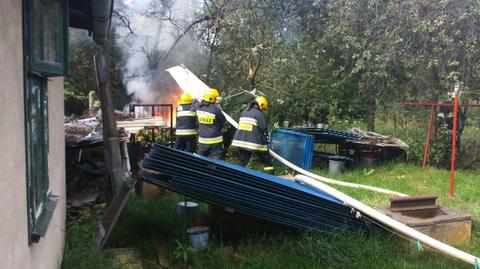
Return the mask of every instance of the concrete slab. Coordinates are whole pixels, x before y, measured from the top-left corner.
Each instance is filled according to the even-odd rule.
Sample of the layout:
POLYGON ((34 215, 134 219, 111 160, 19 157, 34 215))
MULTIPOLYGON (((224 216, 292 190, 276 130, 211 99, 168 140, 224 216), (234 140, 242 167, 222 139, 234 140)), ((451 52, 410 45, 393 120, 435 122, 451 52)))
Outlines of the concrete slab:
POLYGON ((378 210, 404 224, 430 236, 438 240, 451 245, 463 245, 468 243, 471 239, 472 223, 472 217, 470 214, 460 211, 441 207, 437 216, 426 218, 418 218, 404 215, 398 212, 393 212, 388 208, 382 208, 378 210))

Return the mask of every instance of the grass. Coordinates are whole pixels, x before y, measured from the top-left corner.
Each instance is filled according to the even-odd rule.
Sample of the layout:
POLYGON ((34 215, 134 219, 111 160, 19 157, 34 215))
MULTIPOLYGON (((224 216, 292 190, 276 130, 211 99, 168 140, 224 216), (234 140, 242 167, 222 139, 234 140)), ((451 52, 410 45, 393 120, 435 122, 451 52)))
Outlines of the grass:
MULTIPOLYGON (((175 215, 175 204, 183 198, 175 193, 160 199, 131 199, 128 210, 118 223, 112 234, 109 247, 135 247, 149 268, 164 268, 158 264, 161 259, 171 268, 472 268, 472 266, 436 253, 428 252, 416 253, 414 247, 409 248, 402 244, 397 237, 385 232, 380 232, 372 236, 345 234, 326 234, 302 233, 289 231, 262 233, 246 233, 239 239, 226 241, 220 233, 213 233, 208 249, 201 251, 195 251, 186 244, 183 231, 187 225, 175 215), (167 257, 161 257, 157 249, 162 246, 166 249, 167 257)), ((439 196, 439 203, 445 206, 466 211, 474 216, 474 233, 471 243, 460 248, 474 254, 480 254, 480 242, 477 231, 480 214, 480 189, 477 185, 479 178, 476 171, 458 171, 456 175, 456 190, 454 198, 448 196, 449 171, 433 168, 423 169, 415 165, 401 164, 390 165, 348 172, 335 177, 342 180, 382 187, 409 194, 434 194, 439 196)), ((110 258, 94 250, 92 234, 92 216, 87 217, 87 221, 74 223, 67 232, 67 245, 63 268, 114 268, 110 258)), ((340 190, 372 206, 382 207, 388 205, 388 196, 368 191, 339 187, 340 190)), ((315 171, 321 175, 325 171, 315 171)))
POLYGON ((96 247, 95 240, 97 229, 97 224, 100 218, 96 215, 91 215, 93 214, 85 212, 75 221, 69 223, 66 234, 66 241, 62 268, 67 269, 81 268, 96 269, 110 268, 114 269, 116 268, 111 258, 107 254, 99 252, 96 247))

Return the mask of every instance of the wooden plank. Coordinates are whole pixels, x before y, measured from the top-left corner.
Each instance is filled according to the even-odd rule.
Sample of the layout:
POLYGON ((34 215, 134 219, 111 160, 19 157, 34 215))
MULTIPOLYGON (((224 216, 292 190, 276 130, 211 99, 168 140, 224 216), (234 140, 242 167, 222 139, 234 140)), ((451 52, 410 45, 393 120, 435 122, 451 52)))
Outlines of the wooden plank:
POLYGON ((136 179, 132 178, 132 179, 128 181, 124 181, 119 190, 114 196, 112 201, 109 206, 106 210, 101 224, 99 225, 99 229, 97 233, 97 237, 96 241, 98 249, 103 249, 114 227, 117 222, 119 217, 123 211, 128 200, 130 194, 136 183, 136 179))

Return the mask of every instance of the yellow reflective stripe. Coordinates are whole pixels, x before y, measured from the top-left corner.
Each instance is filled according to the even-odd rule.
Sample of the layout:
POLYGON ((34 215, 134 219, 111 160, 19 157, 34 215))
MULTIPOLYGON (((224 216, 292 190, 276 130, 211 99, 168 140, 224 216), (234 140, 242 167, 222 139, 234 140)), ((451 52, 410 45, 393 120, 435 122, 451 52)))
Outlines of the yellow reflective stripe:
POLYGON ((264 145, 248 142, 237 140, 233 140, 231 145, 237 147, 245 148, 254 150, 263 151, 267 151, 268 149, 266 145, 264 145))
POLYGON ((193 117, 197 116, 197 113, 193 111, 178 111, 177 113, 177 117, 181 117, 188 116, 193 117))
POLYGON ((274 167, 273 166, 270 166, 262 168, 266 171, 269 171, 274 169, 274 167))
POLYGON ((209 125, 214 124, 215 116, 215 114, 207 112, 201 111, 199 111, 197 112, 198 122, 202 124, 207 124, 209 125))
POLYGON ((248 124, 243 122, 240 122, 239 125, 238 129, 240 130, 249 131, 249 132, 253 131, 253 126, 252 124, 248 124))
POLYGON ((198 142, 204 144, 215 144, 222 143, 223 141, 223 136, 218 136, 220 137, 209 138, 205 138, 199 137, 198 142))
POLYGON ((205 115, 209 115, 215 117, 215 114, 213 113, 208 112, 199 110, 197 110, 197 115, 200 116, 205 115))
POLYGON ((253 118, 247 117, 241 117, 239 120, 240 125, 242 123, 244 123, 249 124, 257 126, 258 124, 257 120, 253 118))
POLYGON ((197 130, 195 129, 176 129, 176 130, 175 134, 178 135, 195 135, 197 134, 197 130))

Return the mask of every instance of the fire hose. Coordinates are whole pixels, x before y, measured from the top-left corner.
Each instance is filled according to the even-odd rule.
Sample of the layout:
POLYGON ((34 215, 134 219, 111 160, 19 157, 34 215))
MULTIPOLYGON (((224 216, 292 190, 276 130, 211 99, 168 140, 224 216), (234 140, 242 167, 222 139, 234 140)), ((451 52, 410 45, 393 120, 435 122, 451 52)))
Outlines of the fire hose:
MULTIPOLYGON (((283 164, 299 173, 314 179, 330 184, 353 188, 370 190, 370 191, 403 197, 405 197, 409 195, 398 192, 386 189, 365 185, 352 183, 341 181, 331 179, 317 175, 301 168, 291 163, 273 151, 269 150, 270 155, 274 158, 279 161, 283 164)), ((222 111, 223 115, 225 116, 227 120, 233 127, 238 128, 238 123, 226 113, 222 111)))
MULTIPOLYGON (((296 176, 294 180, 299 183, 328 194, 342 201, 345 205, 355 209, 373 220, 391 228, 398 232, 426 245, 440 252, 456 258, 476 266, 480 264, 480 258, 453 247, 433 238, 391 218, 369 206, 321 182, 348 187, 370 190, 376 192, 400 196, 409 196, 405 194, 389 190, 371 186, 351 183, 335 180, 320 176, 305 170, 291 163, 271 150, 268 151, 272 156, 283 164, 301 174, 296 176)), ((227 114, 222 111, 229 123, 237 129, 239 124, 227 114)))
POLYGON ((432 248, 450 256, 457 258, 463 261, 474 265, 478 265, 480 260, 479 258, 435 239, 393 219, 363 203, 335 189, 312 178, 302 175, 295 176, 295 181, 317 190, 324 192, 342 201, 345 205, 355 209, 379 223, 393 229, 399 233, 407 236, 431 247, 432 248))

